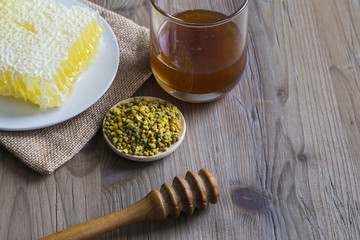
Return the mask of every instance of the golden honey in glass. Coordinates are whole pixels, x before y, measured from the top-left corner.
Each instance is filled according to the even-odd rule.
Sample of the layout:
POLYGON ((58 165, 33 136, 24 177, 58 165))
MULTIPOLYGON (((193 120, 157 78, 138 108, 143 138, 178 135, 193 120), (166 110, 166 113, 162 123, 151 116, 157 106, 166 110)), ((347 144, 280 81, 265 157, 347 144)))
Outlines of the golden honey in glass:
POLYGON ((151 9, 150 42, 150 57, 152 70, 157 81, 162 88, 175 97, 190 102, 205 102, 215 100, 230 91, 240 80, 245 68, 247 56, 247 27, 248 23, 247 8, 247 1, 232 1, 228 0, 222 1, 173 1, 151 0, 152 5, 151 9), (218 6, 215 11, 213 6, 218 6), (230 2, 233 4, 224 4, 230 2))

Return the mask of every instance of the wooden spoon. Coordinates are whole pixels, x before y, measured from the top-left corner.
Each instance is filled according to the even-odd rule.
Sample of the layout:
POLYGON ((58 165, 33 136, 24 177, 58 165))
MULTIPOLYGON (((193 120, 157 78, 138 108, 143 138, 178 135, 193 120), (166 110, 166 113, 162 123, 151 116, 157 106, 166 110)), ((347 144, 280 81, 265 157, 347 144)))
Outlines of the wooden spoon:
MULTIPOLYGON (((158 160, 163 158, 167 156, 177 149, 179 147, 183 140, 185 136, 186 128, 186 123, 184 117, 180 111, 179 110, 180 124, 182 128, 180 132, 178 141, 174 143, 169 146, 167 151, 161 151, 157 154, 152 156, 140 156, 128 154, 125 153, 121 150, 116 148, 112 143, 103 130, 103 134, 105 139, 107 143, 113 151, 114 151, 121 156, 130 160, 144 162, 148 162, 158 160)), ((109 111, 110 111, 115 108, 120 104, 124 103, 128 103, 136 98, 144 98, 155 99, 161 101, 163 101, 172 105, 174 105, 162 99, 148 96, 142 97, 138 96, 140 97, 135 97, 126 99, 122 101, 121 101, 112 107, 111 107, 109 111)), ((105 123, 106 117, 105 117, 103 122, 103 126, 105 123)))
POLYGON ((92 239, 113 230, 130 224, 147 220, 165 220, 169 214, 177 218, 181 211, 189 215, 193 214, 195 208, 201 210, 205 210, 209 202, 215 204, 219 199, 219 189, 217 181, 213 173, 205 168, 200 170, 198 175, 191 171, 187 172, 185 179, 178 176, 174 178, 172 187, 166 183, 161 186, 160 192, 156 190, 151 191, 148 195, 136 203, 122 210, 69 228, 58 232, 41 239, 48 240, 52 239, 65 240, 92 239))

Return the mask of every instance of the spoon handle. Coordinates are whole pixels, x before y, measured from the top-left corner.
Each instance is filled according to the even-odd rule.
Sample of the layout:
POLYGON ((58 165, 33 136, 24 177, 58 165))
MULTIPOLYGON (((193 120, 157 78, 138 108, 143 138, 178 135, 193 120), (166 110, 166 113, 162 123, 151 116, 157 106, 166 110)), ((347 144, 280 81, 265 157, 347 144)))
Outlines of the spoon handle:
POLYGON ((156 190, 152 190, 149 194, 139 201, 132 205, 122 210, 90 221, 79 224, 55 233, 41 239, 43 240, 58 239, 58 240, 83 239, 92 239, 108 232, 124 226, 143 221, 152 220, 165 220, 169 214, 177 218, 181 211, 189 215, 193 214, 195 208, 202 210, 206 209, 209 202, 215 204, 219 198, 219 190, 217 181, 213 173, 204 168, 200 170, 198 175, 191 171, 187 172, 185 179, 178 176, 174 178, 172 187, 166 183, 161 186, 160 192, 156 190))

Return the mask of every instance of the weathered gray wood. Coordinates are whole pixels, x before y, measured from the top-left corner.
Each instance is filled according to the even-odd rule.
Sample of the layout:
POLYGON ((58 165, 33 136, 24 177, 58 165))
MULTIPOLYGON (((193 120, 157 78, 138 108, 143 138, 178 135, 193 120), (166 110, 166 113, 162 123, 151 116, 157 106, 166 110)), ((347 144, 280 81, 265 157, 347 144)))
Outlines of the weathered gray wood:
MULTIPOLYGON (((183 176, 190 169, 196 171, 203 167, 210 169, 218 178, 221 196, 218 204, 209 206, 205 212, 198 211, 192 216, 182 216, 178 219, 169 218, 165 221, 134 224, 107 234, 100 239, 360 239, 360 130, 360 23, 360 4, 358 0, 272 1, 252 0, 250 4, 249 55, 248 64, 242 80, 234 90, 218 101, 206 104, 191 104, 182 102, 167 95, 152 77, 135 95, 149 95, 164 98, 179 107, 186 119, 188 127, 184 142, 175 153, 165 159, 151 163, 137 163, 122 159, 110 150, 99 132, 80 153, 50 176, 43 176, 30 170, 10 153, 0 146, 0 239, 35 239, 76 224, 117 211, 134 203, 146 195, 151 189, 159 189, 162 183, 171 181, 175 175, 183 176)), ((130 7, 122 7, 116 11, 147 27, 149 1, 130 7)))

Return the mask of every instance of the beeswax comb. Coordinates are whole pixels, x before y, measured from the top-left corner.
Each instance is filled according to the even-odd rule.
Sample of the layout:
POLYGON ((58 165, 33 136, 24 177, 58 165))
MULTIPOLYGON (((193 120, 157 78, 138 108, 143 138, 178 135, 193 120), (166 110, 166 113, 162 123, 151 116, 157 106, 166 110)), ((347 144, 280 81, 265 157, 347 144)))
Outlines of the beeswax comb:
POLYGON ((0 0, 0 96, 11 96, 23 99, 38 105, 42 108, 57 107, 64 105, 72 93, 73 87, 78 80, 81 73, 93 60, 99 49, 104 30, 99 14, 84 7, 75 6, 67 7, 54 1, 46 0, 0 0))

